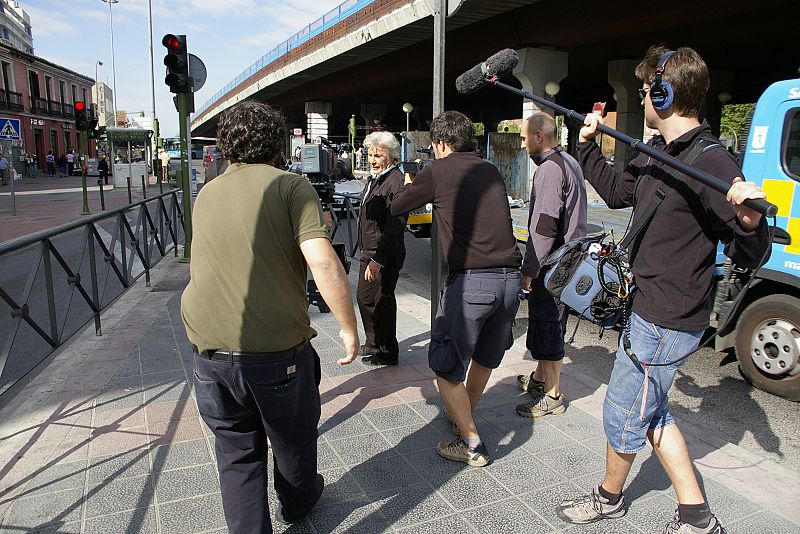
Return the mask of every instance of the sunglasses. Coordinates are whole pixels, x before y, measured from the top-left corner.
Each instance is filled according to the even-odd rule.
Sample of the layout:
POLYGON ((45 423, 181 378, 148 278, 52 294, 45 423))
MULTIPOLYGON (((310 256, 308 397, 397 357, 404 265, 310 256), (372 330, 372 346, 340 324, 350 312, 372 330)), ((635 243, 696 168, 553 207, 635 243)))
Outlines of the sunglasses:
POLYGON ((641 100, 645 100, 649 91, 649 88, 641 88, 638 90, 640 97, 641 100))

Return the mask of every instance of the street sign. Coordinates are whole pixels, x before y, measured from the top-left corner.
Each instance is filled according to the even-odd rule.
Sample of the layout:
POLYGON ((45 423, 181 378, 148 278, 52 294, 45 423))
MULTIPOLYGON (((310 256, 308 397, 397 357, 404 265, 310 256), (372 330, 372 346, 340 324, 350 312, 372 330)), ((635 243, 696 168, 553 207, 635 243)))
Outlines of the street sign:
POLYGON ((194 54, 188 53, 189 61, 189 74, 193 79, 193 91, 196 92, 203 87, 207 78, 207 70, 202 60, 194 54))
POLYGON ((0 139, 6 139, 21 140, 21 130, 20 119, 0 118, 0 139))
POLYGON ((595 102, 592 109, 592 113, 600 116, 603 117, 605 116, 605 111, 604 113, 606 102, 595 102))
POLYGON ((129 128, 114 128, 108 127, 106 131, 108 141, 114 143, 126 143, 128 142, 142 144, 148 144, 151 131, 149 130, 129 128))
POLYGON ((294 128, 293 131, 293 135, 297 136, 301 136, 303 135, 303 131, 302 128, 294 128))

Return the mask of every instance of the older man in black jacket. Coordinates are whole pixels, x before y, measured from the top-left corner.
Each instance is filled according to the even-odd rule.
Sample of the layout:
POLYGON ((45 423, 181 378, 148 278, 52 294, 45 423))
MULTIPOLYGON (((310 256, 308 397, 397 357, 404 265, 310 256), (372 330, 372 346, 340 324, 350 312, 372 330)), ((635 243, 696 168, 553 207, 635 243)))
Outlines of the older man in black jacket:
POLYGON ((407 215, 393 216, 390 209, 394 195, 402 187, 404 178, 397 165, 400 148, 397 139, 389 132, 374 132, 366 137, 364 144, 368 149, 368 160, 371 173, 364 194, 359 215, 359 243, 361 254, 357 300, 365 332, 366 342, 361 348, 362 362, 368 365, 394 365, 398 363, 399 349, 396 334, 397 306, 394 292, 405 257, 404 234, 407 215))

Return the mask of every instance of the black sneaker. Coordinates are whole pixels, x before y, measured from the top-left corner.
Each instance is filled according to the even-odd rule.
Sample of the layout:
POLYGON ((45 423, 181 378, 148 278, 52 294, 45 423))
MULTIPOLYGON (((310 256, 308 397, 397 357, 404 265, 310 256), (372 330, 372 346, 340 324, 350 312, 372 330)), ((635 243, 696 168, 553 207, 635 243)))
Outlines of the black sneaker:
POLYGON ((375 366, 379 366, 398 365, 398 355, 394 354, 394 355, 386 353, 379 352, 375 354, 370 356, 365 356, 361 361, 366 365, 375 366))

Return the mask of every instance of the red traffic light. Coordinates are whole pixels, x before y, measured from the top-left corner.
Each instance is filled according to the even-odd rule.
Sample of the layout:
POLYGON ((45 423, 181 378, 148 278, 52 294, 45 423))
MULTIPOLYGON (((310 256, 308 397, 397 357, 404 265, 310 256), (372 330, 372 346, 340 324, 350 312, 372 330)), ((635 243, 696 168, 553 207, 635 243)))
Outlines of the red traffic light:
POLYGON ((86 110, 86 106, 85 102, 82 101, 78 101, 74 103, 74 110, 77 111, 84 111, 86 110))
POLYGON ((86 172, 88 169, 87 165, 82 165, 81 168, 82 171, 86 172))
POLYGON ((162 43, 170 52, 174 53, 178 53, 185 52, 186 46, 186 39, 185 35, 166 34, 162 39, 162 43))

